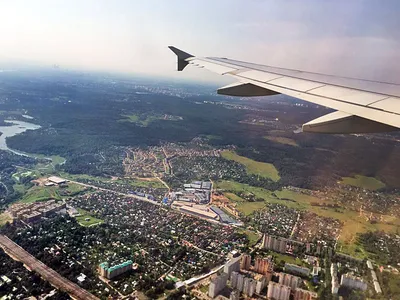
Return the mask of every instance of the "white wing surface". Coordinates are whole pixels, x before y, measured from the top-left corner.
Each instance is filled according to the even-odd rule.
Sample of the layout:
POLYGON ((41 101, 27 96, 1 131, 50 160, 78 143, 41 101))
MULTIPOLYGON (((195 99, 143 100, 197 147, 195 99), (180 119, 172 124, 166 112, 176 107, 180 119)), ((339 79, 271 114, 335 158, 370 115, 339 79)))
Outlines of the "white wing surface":
POLYGON ((303 125, 303 131, 310 132, 333 133, 360 133, 394 131, 400 130, 400 85, 391 83, 373 81, 334 76, 288 69, 267 66, 222 58, 210 57, 196 57, 170 45, 170 49, 178 56, 178 71, 182 71, 188 64, 207 69, 222 75, 228 75, 237 79, 238 83, 232 84, 218 89, 218 94, 243 97, 260 96, 267 96, 277 94, 284 94, 310 102, 337 110, 337 111, 311 121, 303 125))

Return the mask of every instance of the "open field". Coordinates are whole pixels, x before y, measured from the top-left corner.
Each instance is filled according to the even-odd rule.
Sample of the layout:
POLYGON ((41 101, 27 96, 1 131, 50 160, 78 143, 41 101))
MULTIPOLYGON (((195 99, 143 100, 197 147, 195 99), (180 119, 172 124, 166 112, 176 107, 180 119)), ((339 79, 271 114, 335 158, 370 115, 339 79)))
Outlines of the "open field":
POLYGON ((381 230, 388 232, 395 232, 400 229, 400 219, 385 215, 382 217, 382 221, 372 224, 363 216, 359 216, 359 212, 353 210, 342 208, 336 208, 312 205, 313 204, 325 205, 334 203, 321 200, 315 197, 292 191, 286 190, 272 192, 268 190, 231 181, 220 181, 215 184, 217 184, 217 188, 226 190, 225 196, 237 204, 237 209, 246 215, 250 214, 256 210, 264 207, 268 203, 277 203, 285 205, 289 207, 301 210, 306 210, 315 213, 320 216, 334 218, 343 222, 343 227, 339 238, 338 251, 362 258, 368 256, 360 247, 356 245, 358 233, 370 231, 381 230), (254 194, 257 197, 263 198, 265 202, 248 202, 233 193, 241 191, 254 194))
POLYGON ((233 160, 244 165, 245 166, 248 173, 258 175, 272 179, 274 181, 278 181, 280 178, 278 170, 277 170, 273 164, 261 162, 256 161, 239 155, 231 151, 223 151, 221 154, 223 158, 231 160, 233 160))
POLYGON ((12 220, 12 219, 8 213, 4 212, 0 214, 0 227, 5 224, 5 223, 13 221, 12 220))
POLYGON ((122 115, 123 119, 120 119, 119 122, 131 122, 143 127, 147 127, 148 126, 153 122, 157 120, 162 120, 177 121, 181 118, 177 117, 170 116, 170 118, 166 119, 161 115, 142 115, 132 114, 130 115, 122 115))
POLYGON ((247 216, 252 214, 255 211, 263 208, 267 205, 266 204, 265 202, 240 202, 236 207, 236 209, 242 213, 247 216))
POLYGON ((78 208, 78 213, 79 211, 80 215, 75 217, 79 224, 86 227, 100 224, 104 222, 103 220, 93 217, 88 211, 78 208))
POLYGON ((241 230, 238 232, 246 234, 249 240, 249 246, 254 246, 261 237, 253 231, 249 230, 241 230))
POLYGON ((284 137, 268 136, 264 136, 264 138, 273 142, 282 144, 287 145, 298 147, 299 145, 292 139, 284 137))
POLYGON ((92 176, 85 174, 76 174, 60 173, 60 177, 76 181, 79 181, 79 179, 84 179, 94 181, 119 183, 121 184, 123 183, 128 184, 135 188, 166 188, 157 178, 115 178, 115 179, 104 177, 92 176))
POLYGON ((45 187, 39 186, 35 186, 26 191, 22 198, 19 202, 28 203, 39 201, 43 201, 51 199, 61 200, 63 196, 72 196, 81 192, 87 189, 80 185, 72 183, 68 183, 68 187, 63 188, 56 186, 45 187))
POLYGON ((145 116, 145 118, 143 118, 140 116, 136 114, 131 114, 133 115, 122 115, 123 119, 120 119, 119 122, 130 122, 143 127, 147 127, 149 124, 155 120, 157 120, 157 117, 153 116, 145 116))
POLYGON ((299 258, 288 255, 283 254, 271 251, 272 252, 270 252, 275 259, 275 261, 279 262, 279 261, 283 260, 288 263, 303 266, 307 266, 307 264, 299 258))
POLYGON ((368 177, 360 175, 356 175, 353 177, 343 177, 341 183, 347 185, 349 185, 366 189, 371 190, 377 190, 385 187, 385 184, 379 180, 373 177, 368 177))

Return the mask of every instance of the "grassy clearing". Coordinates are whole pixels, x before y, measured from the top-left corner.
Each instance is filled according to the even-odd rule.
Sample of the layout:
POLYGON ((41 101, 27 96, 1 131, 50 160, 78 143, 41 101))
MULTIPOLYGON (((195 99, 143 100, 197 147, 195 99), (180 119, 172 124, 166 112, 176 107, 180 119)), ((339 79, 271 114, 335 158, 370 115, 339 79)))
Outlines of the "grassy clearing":
POLYGON ((237 202, 242 202, 246 201, 242 198, 233 193, 231 193, 227 192, 229 193, 224 193, 225 196, 232 201, 237 202))
POLYGON ((296 143, 296 141, 295 140, 288 138, 284 137, 268 136, 264 136, 264 138, 273 142, 296 147, 300 146, 296 143))
POLYGON ((266 204, 265 202, 241 202, 237 205, 236 209, 242 213, 247 216, 252 214, 255 211, 263 208, 267 205, 266 204))
POLYGON ((349 185, 366 189, 371 190, 377 190, 385 187, 385 184, 379 180, 373 177, 368 177, 360 175, 356 175, 353 177, 343 177, 341 183, 347 185, 349 185))
POLYGON ((79 179, 84 179, 94 181, 107 182, 112 183, 112 182, 121 184, 125 183, 130 185, 135 188, 166 188, 157 178, 119 178, 115 180, 110 178, 104 177, 91 176, 86 174, 76 174, 60 173, 60 177, 70 179, 70 180, 79 181, 79 179))
POLYGON ((94 217, 87 211, 79 208, 77 209, 80 215, 75 217, 77 221, 81 226, 85 226, 85 227, 97 225, 102 224, 104 221, 100 219, 94 217))
MULTIPOLYGON (((301 201, 297 202, 290 198, 295 198, 295 195, 288 193, 278 191, 274 192, 261 188, 239 183, 232 181, 220 181, 216 183, 217 188, 226 190, 225 196, 231 200, 238 203, 238 206, 252 205, 254 203, 259 203, 252 206, 261 206, 260 203, 263 203, 262 207, 267 203, 272 203, 283 204, 290 207, 298 209, 306 209, 307 206, 303 203, 301 201), (246 201, 233 193, 234 192, 241 192, 250 193, 255 195, 255 197, 264 199, 266 203, 262 202, 250 202, 246 201)), ((297 194, 298 198, 304 200, 301 196, 304 196, 301 194, 297 194)))
POLYGON ((120 119, 119 122, 130 122, 143 127, 147 127, 150 123, 156 120, 161 119, 160 117, 149 115, 145 115, 147 116, 141 115, 134 114, 130 115, 122 115, 123 119, 120 119))
MULTIPOLYGON (((67 187, 62 188, 57 186, 44 187, 40 186, 35 186, 27 190, 22 198, 19 202, 26 203, 30 203, 40 201, 44 201, 48 200, 53 199, 59 200, 66 196, 72 196, 77 194, 87 189, 86 188, 74 183, 69 183, 67 187)), ((17 186, 22 189, 20 185, 17 186)))
POLYGON ((129 179, 128 181, 131 186, 135 187, 154 188, 165 188, 164 184, 161 182, 156 178, 144 179, 137 178, 133 179, 129 179))
POLYGON ((388 232, 395 232, 400 229, 400 219, 387 216, 382 216, 382 221, 372 225, 364 216, 360 216, 358 212, 347 209, 338 209, 327 207, 311 205, 314 204, 332 204, 332 202, 321 200, 315 197, 302 194, 297 192, 286 190, 271 192, 271 191, 231 181, 220 181, 216 183, 217 188, 226 190, 225 196, 237 203, 237 209, 246 215, 250 214, 254 211, 263 207, 268 203, 279 203, 297 209, 310 211, 320 216, 334 218, 343 222, 343 227, 339 238, 338 251, 343 252, 361 258, 365 258, 368 254, 356 244, 357 240, 357 234, 363 232, 381 230, 388 232), (265 202, 247 202, 233 193, 235 192, 243 192, 252 193, 257 197, 264 199, 265 202))
POLYGON ((240 230, 239 233, 241 233, 246 234, 246 235, 249 240, 249 245, 250 247, 254 246, 261 237, 256 232, 249 230, 240 230))
POLYGON ((224 151, 220 154, 226 159, 233 160, 244 165, 245 166, 248 173, 258 175, 272 179, 274 181, 278 181, 280 178, 278 170, 277 170, 273 164, 261 162, 256 161, 239 155, 231 151, 224 151))
POLYGON ((7 223, 7 222, 11 222, 12 220, 11 216, 8 213, 4 212, 0 214, 0 227, 7 223))
POLYGON ((286 262, 287 263, 294 264, 302 266, 307 266, 307 264, 299 258, 288 255, 283 254, 275 252, 271 252, 272 256, 276 259, 274 260, 278 262, 282 260, 286 262))

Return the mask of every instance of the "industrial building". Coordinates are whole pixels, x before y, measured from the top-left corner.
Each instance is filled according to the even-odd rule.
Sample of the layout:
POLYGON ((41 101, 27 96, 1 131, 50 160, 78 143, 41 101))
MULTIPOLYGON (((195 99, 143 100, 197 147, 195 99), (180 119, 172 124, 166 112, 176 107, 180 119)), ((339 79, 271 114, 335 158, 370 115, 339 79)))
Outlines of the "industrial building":
POLYGON ((132 270, 133 262, 129 260, 125 262, 111 267, 108 266, 110 265, 106 262, 100 264, 98 269, 101 276, 107 278, 107 279, 111 279, 126 272, 130 270, 132 270))
POLYGON ((307 278, 310 274, 310 269, 296 265, 287 263, 285 263, 284 271, 292 273, 299 275, 306 276, 307 278))
POLYGON ((281 284, 270 281, 268 286, 267 297, 268 299, 281 300, 289 300, 291 292, 291 288, 287 286, 281 285, 281 284))
POLYGON ((212 210, 220 217, 220 221, 224 223, 231 224, 237 223, 237 221, 229 216, 224 211, 219 208, 215 206, 211 206, 211 210, 212 210))
POLYGON ((48 178, 48 182, 58 185, 63 184, 67 182, 67 180, 56 176, 51 176, 48 178))
POLYGON ((209 286, 209 291, 208 293, 209 297, 214 298, 219 295, 219 294, 226 286, 226 284, 228 279, 228 275, 229 274, 223 273, 222 274, 218 276, 211 280, 211 282, 209 286))
POLYGON ((203 181, 195 181, 188 184, 184 184, 183 189, 175 192, 170 193, 170 197, 173 201, 178 200, 176 201, 192 202, 200 204, 208 204, 210 201, 212 186, 211 182, 203 181))
POLYGON ((43 217, 48 217, 57 212, 61 210, 66 208, 66 204, 63 202, 57 202, 54 200, 49 200, 49 201, 30 203, 24 204, 26 203, 17 203, 12 205, 8 210, 13 219, 21 220, 27 222, 34 222, 41 219, 43 217))
POLYGON ((178 208, 181 212, 191 214, 200 217, 210 219, 214 219, 214 220, 218 218, 218 215, 214 212, 211 210, 207 208, 190 205, 183 205, 174 202, 174 206, 178 208))

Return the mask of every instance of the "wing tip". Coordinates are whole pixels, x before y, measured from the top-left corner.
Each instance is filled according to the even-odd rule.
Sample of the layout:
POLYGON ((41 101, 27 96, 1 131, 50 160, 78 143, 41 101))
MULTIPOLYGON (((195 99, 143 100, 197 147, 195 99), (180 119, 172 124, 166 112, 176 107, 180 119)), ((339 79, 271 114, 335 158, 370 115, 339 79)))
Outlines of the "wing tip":
POLYGON ((177 69, 178 71, 182 71, 188 64, 189 63, 185 60, 192 57, 194 57, 194 56, 177 48, 173 46, 168 46, 169 49, 177 55, 178 64, 177 69))

